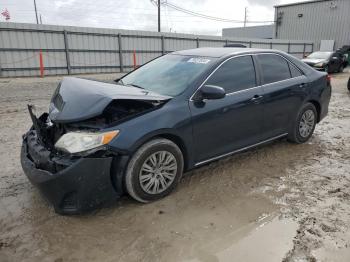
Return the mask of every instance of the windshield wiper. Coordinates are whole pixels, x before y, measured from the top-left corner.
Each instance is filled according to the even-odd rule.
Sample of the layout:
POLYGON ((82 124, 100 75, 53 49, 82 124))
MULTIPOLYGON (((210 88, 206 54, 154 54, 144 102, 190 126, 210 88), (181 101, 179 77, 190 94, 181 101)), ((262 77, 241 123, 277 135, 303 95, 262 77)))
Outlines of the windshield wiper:
POLYGON ((136 87, 142 89, 146 89, 136 84, 127 84, 127 86, 131 86, 136 87))

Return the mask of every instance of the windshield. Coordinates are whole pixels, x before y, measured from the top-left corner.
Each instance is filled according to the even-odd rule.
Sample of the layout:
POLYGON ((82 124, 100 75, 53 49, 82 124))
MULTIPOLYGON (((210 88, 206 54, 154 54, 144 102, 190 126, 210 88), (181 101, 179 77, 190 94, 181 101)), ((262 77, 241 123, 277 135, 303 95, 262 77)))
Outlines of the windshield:
POLYGON ((309 58, 316 59, 327 59, 331 56, 332 52, 315 52, 311 54, 307 57, 309 58))
POLYGON ((184 91, 193 81, 213 63, 216 59, 212 58, 175 55, 169 54, 154 60, 122 78, 120 82, 121 84, 134 86, 158 93, 163 95, 174 96, 178 95, 184 91))

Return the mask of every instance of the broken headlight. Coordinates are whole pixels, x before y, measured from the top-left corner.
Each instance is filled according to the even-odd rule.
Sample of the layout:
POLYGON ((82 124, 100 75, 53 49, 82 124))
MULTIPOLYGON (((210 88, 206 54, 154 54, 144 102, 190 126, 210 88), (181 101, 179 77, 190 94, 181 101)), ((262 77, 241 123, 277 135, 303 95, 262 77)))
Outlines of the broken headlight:
POLYGON ((64 151, 72 154, 90 150, 108 144, 112 139, 118 135, 119 131, 109 131, 111 132, 98 133, 100 132, 93 133, 95 132, 70 132, 65 134, 56 142, 55 147, 56 149, 64 151))

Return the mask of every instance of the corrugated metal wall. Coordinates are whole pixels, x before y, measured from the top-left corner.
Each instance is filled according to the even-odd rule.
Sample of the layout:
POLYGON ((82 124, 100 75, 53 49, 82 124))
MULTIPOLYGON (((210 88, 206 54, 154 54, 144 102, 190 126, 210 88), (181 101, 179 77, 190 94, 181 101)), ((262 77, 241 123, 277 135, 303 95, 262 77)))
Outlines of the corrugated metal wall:
POLYGON ((307 39, 315 43, 315 50, 319 50, 320 42, 322 40, 335 40, 336 49, 345 45, 350 45, 350 0, 324 0, 326 1, 321 1, 292 5, 280 6, 276 8, 275 15, 281 12, 281 24, 277 26, 277 39, 307 39))
POLYGON ((225 37, 245 37, 245 38, 249 37, 266 39, 270 39, 274 38, 274 26, 273 24, 271 25, 251 26, 244 27, 228 28, 223 28, 222 31, 222 36, 225 37))
POLYGON ((164 33, 141 31, 59 26, 11 23, 0 23, 0 76, 5 77, 28 76, 36 76, 40 74, 39 54, 42 49, 45 75, 113 72, 130 71, 133 67, 133 53, 135 49, 137 64, 140 65, 154 58, 172 51, 202 47, 220 47, 228 43, 241 43, 249 47, 283 50, 300 57, 313 51, 313 43, 306 41, 271 40, 240 38, 226 38, 211 36, 164 33))

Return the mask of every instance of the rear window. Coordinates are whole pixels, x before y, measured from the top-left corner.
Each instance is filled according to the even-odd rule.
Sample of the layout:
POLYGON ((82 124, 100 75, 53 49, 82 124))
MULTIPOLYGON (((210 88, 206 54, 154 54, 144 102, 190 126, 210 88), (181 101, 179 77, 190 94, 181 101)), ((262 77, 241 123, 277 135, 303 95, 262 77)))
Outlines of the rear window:
POLYGON ((290 70, 292 77, 292 78, 302 76, 302 74, 298 68, 294 65, 290 63, 289 64, 290 70))
POLYGON ((263 79, 264 84, 267 84, 284 80, 291 78, 291 74, 289 68, 288 62, 280 56, 272 54, 262 54, 258 56, 262 71, 263 79))

